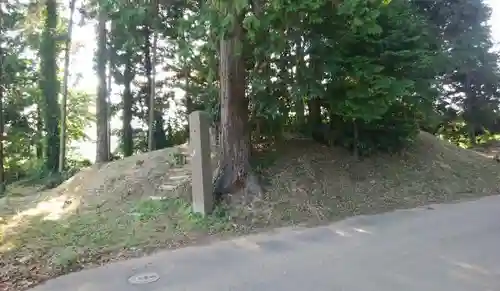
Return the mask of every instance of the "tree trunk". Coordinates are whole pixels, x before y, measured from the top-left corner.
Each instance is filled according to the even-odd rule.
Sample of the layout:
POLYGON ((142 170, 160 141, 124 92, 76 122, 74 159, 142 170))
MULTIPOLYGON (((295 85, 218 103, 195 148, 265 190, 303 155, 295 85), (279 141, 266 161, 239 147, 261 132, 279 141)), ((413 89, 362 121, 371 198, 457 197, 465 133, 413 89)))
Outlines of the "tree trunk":
POLYGON ((464 117, 467 124, 468 133, 469 141, 474 147, 477 143, 476 128, 477 121, 475 110, 477 105, 475 92, 473 92, 472 87, 470 73, 468 70, 465 74, 465 82, 464 86, 465 91, 464 110, 464 117))
MULTIPOLYGON (((149 114, 148 126, 149 124, 148 133, 148 150, 152 151, 158 148, 155 147, 155 135, 157 134, 155 126, 156 125, 164 126, 161 118, 160 124, 157 124, 158 114, 155 109, 155 82, 156 68, 157 38, 157 34, 152 27, 146 25, 145 28, 147 30, 146 35, 146 46, 150 45, 149 44, 149 39, 151 32, 150 30, 153 30, 153 41, 151 49, 151 55, 145 55, 150 61, 148 79, 150 92, 149 93, 149 114)), ((153 19, 156 20, 157 12, 157 1, 153 1, 153 19)))
MULTIPOLYGON (((4 77, 4 53, 0 44, 0 197, 4 196, 6 189, 5 181, 4 160, 4 150, 3 146, 4 134, 3 102, 4 94, 4 89, 5 85, 3 75, 4 77)), ((2 16, 1 7, 0 8, 0 16, 2 16)))
MULTIPOLYGON (((190 93, 189 90, 190 83, 191 69, 189 66, 189 61, 188 63, 187 58, 183 58, 183 62, 185 66, 183 73, 184 75, 184 91, 185 95, 184 98, 185 111, 187 122, 187 132, 189 132, 189 120, 188 116, 194 111, 194 105, 193 98, 190 93)), ((183 42, 188 42, 186 38, 186 33, 184 33, 183 36, 183 42)), ((179 46, 179 49, 181 49, 181 46, 179 46)))
POLYGON ((359 159, 359 131, 357 121, 358 120, 354 119, 352 120, 353 132, 353 156, 356 161, 360 160, 359 159))
MULTIPOLYGON (((290 57, 291 57, 291 52, 290 48, 287 48, 284 53, 281 57, 280 64, 280 76, 282 83, 280 88, 279 101, 279 108, 282 118, 281 127, 281 136, 284 132, 284 131, 288 124, 289 112, 289 107, 286 105, 290 104, 291 98, 289 87, 291 83, 292 77, 288 69, 290 57)), ((302 107, 302 114, 304 111, 302 107)))
POLYGON ((133 155, 133 131, 131 126, 132 116, 132 109, 133 97, 131 89, 131 83, 133 79, 133 74, 132 69, 133 65, 131 61, 132 53, 129 51, 127 51, 125 59, 126 59, 124 74, 124 81, 123 104, 123 130, 122 147, 123 153, 125 157, 133 155))
POLYGON ((476 127, 474 123, 467 125, 468 129, 468 134, 469 140, 472 146, 476 146, 477 144, 476 127))
POLYGON ((144 25, 144 29, 145 43, 144 47, 145 61, 145 68, 148 79, 149 90, 148 115, 148 151, 151 151, 167 147, 166 134, 164 128, 164 122, 161 109, 159 108, 161 104, 157 104, 155 95, 156 91, 156 80, 155 82, 156 72, 157 46, 157 34, 154 29, 155 27, 158 11, 158 2, 153 0, 152 15, 153 22, 147 21, 144 25), (153 39, 151 45, 150 41, 151 33, 153 39))
POLYGON ((45 159, 46 157, 45 167, 51 172, 57 172, 59 160, 59 117, 58 92, 57 67, 56 58, 57 60, 56 32, 58 19, 57 18, 57 4, 55 0, 46 0, 46 16, 44 29, 42 35, 41 50, 41 66, 40 87, 44 96, 45 106, 45 121, 46 139, 45 146, 46 152, 45 159))
POLYGON ((66 129, 67 117, 66 119, 67 108, 68 86, 69 68, 71 49, 71 41, 73 26, 73 18, 75 7, 76 0, 70 0, 70 16, 68 26, 67 37, 65 43, 64 73, 63 78, 63 92, 61 108, 61 118, 60 141, 59 166, 59 172, 63 172, 65 167, 66 145, 66 129))
POLYGON ((184 88, 185 94, 185 101, 186 111, 186 115, 188 115, 194 111, 194 107, 193 100, 192 96, 190 95, 188 90, 189 86, 190 71, 190 67, 186 67, 185 76, 185 90, 184 88))
POLYGON ((154 149, 156 150, 165 148, 169 146, 169 143, 167 139, 167 134, 164 127, 165 123, 164 119, 162 115, 162 111, 158 110, 158 106, 156 106, 156 109, 154 113, 154 121, 153 126, 154 130, 153 133, 154 149))
POLYGON ((313 98, 315 99, 312 99, 307 102, 309 111, 309 116, 308 121, 309 125, 312 129, 316 127, 322 123, 321 110, 321 104, 319 99, 317 98, 313 98))
POLYGON ((36 113, 37 111, 36 120, 36 132, 37 130, 36 137, 36 146, 35 150, 36 152, 36 156, 38 160, 43 160, 44 158, 44 154, 43 149, 44 151, 43 140, 44 127, 43 120, 41 107, 40 102, 41 104, 40 100, 36 106, 36 113))
POLYGON ((148 110, 148 132, 147 136, 148 142, 148 151, 154 150, 154 135, 153 137, 154 129, 154 97, 152 93, 154 89, 153 80, 153 62, 151 56, 151 40, 150 42, 151 34, 151 28, 149 22, 145 21, 143 30, 144 36, 144 44, 143 48, 144 58, 144 65, 145 73, 147 77, 147 86, 148 97, 145 101, 145 104, 147 104, 148 110))
POLYGON ((155 150, 155 137, 156 127, 155 129, 156 121, 155 123, 156 118, 155 99, 155 68, 156 50, 155 46, 156 40, 156 33, 153 33, 152 59, 151 73, 149 89, 150 89, 149 98, 149 104, 148 125, 149 123, 148 131, 149 129, 148 136, 148 150, 151 151, 155 150))
MULTIPOLYGON (((107 44, 107 66, 108 64, 107 83, 106 98, 107 106, 107 145, 109 154, 108 155, 111 159, 111 137, 112 133, 111 124, 111 106, 112 84, 112 68, 113 64, 112 51, 111 44, 107 44)), ((111 24, 108 32, 110 36, 111 30, 111 24)))
MULTIPOLYGON (((190 68, 186 66, 185 76, 184 74, 185 80, 185 88, 184 86, 185 98, 184 103, 185 107, 185 111, 187 122, 187 132, 189 133, 190 124, 189 123, 189 115, 195 110, 194 105, 193 98, 190 93, 188 87, 189 89, 190 68)), ((211 137, 214 138, 219 136, 218 132, 216 132, 212 131, 212 133, 211 137)), ((212 126, 213 128, 213 123, 212 126)))
POLYGON ((250 156, 250 137, 248 125, 249 119, 248 104, 248 100, 245 95, 245 70, 243 58, 241 54, 242 47, 243 31, 240 21, 237 21, 227 39, 220 39, 220 95, 221 117, 221 163, 219 166, 219 171, 215 181, 215 192, 216 196, 229 193, 252 194, 260 194, 260 189, 252 186, 258 186, 251 172, 249 160, 250 156))
POLYGON ((106 12, 104 7, 99 7, 98 23, 97 32, 98 38, 97 61, 97 73, 99 82, 97 91, 96 114, 97 135, 96 148, 96 163, 103 163, 109 161, 108 130, 108 106, 107 102, 106 69, 107 50, 106 41, 106 12))
MULTIPOLYGON (((302 40, 300 34, 296 40, 296 66, 297 64, 295 75, 295 84, 298 86, 304 82, 302 76, 304 68, 304 57, 302 45, 302 40)), ((301 95, 302 90, 299 90, 299 96, 295 99, 295 103, 296 121, 299 127, 305 125, 304 108, 304 103, 302 93, 301 95)))

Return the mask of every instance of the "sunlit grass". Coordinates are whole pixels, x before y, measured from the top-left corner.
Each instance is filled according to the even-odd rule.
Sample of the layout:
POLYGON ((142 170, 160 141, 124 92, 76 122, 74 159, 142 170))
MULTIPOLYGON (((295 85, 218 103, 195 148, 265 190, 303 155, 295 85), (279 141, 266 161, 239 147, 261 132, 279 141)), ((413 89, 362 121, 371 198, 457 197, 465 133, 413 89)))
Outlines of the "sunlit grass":
POLYGON ((128 256, 127 253, 148 252, 159 248, 175 246, 201 235, 224 232, 233 230, 228 215, 223 208, 217 208, 213 215, 203 217, 192 212, 190 204, 181 198, 150 195, 129 196, 125 199, 118 199, 114 196, 85 194, 81 195, 87 191, 78 191, 79 184, 75 187, 63 188, 67 191, 48 191, 43 193, 23 192, 19 185, 14 196, 10 195, 0 200, 0 256, 3 264, 9 260, 11 265, 33 263, 42 267, 43 273, 52 274, 74 270, 89 263, 96 263, 122 256, 128 256))

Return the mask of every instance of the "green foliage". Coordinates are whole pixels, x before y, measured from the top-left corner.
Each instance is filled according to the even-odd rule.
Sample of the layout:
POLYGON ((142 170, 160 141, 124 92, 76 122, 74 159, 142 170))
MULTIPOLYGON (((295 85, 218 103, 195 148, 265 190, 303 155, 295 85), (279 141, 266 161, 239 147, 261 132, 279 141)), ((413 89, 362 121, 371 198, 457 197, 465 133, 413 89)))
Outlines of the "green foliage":
POLYGON ((45 161, 36 159, 24 161, 24 162, 11 163, 11 167, 7 168, 7 182, 15 182, 20 181, 25 184, 42 186, 47 189, 54 188, 56 187, 71 177, 83 168, 90 166, 90 161, 83 159, 68 158, 65 171, 61 173, 54 173, 45 167, 45 161))
POLYGON ((356 140, 354 132, 354 124, 349 121, 342 121, 339 125, 339 129, 336 133, 337 141, 343 146, 352 150, 356 145, 359 154, 364 156, 379 152, 386 152, 393 153, 401 150, 413 143, 419 132, 416 113, 415 109, 401 103, 393 103, 381 118, 367 122, 356 121, 356 127, 358 131, 358 139, 356 140))
POLYGON ((460 135, 452 138, 453 141, 467 139, 472 143, 475 143, 476 130, 484 128, 494 132, 498 130, 494 125, 498 119, 499 89, 500 79, 497 52, 492 50, 493 46, 488 20, 491 14, 490 8, 482 0, 436 1, 413 0, 413 4, 427 19, 433 36, 442 39, 440 50, 446 52, 443 69, 438 75, 444 88, 439 103, 440 107, 445 108, 443 118, 451 128, 442 128, 442 131, 460 135), (449 111, 454 111, 454 115, 457 121, 465 123, 463 130, 458 131, 449 118, 449 111))
POLYGON ((95 116, 89 112, 89 107, 94 105, 94 97, 84 92, 74 90, 70 90, 68 96, 67 124, 67 136, 68 142, 77 141, 87 140, 88 136, 86 135, 85 131, 90 123, 95 121, 95 116))
POLYGON ((223 206, 219 206, 208 216, 203 216, 193 212, 190 204, 183 200, 178 198, 166 198, 168 199, 156 200, 143 200, 132 207, 130 214, 138 220, 138 221, 145 222, 158 219, 165 214, 173 215, 179 218, 174 223, 179 228, 185 228, 187 227, 202 230, 208 230, 212 232, 220 232, 231 228, 229 214, 223 206))
POLYGON ((317 33, 311 41, 310 62, 313 69, 306 73, 306 83, 299 84, 303 92, 310 91, 308 98, 320 98, 325 109, 343 121, 334 126, 336 131, 343 132, 336 139, 341 138, 340 144, 351 148, 358 143, 358 150, 364 153, 371 153, 378 150, 391 151, 398 149, 415 137, 417 118, 420 113, 429 110, 437 95, 433 87, 439 55, 432 49, 436 40, 428 36, 428 28, 423 18, 416 14, 406 2, 393 2, 389 4, 361 1, 345 1, 339 8, 337 16, 329 14, 322 18, 330 20, 312 24, 309 28, 317 33), (391 137, 385 142, 378 137, 386 128, 391 137), (399 122, 400 114, 406 114, 405 122, 399 122), (416 112, 409 115, 406 106, 416 112), (357 141, 355 140, 357 127, 357 141), (408 105, 397 106, 404 103, 408 105))
MULTIPOLYGON (((52 149, 60 144, 57 136, 49 137, 47 133, 47 116, 53 122, 53 113, 59 114, 57 103, 59 82, 57 78, 56 60, 53 49, 57 52, 60 41, 58 35, 62 30, 57 23, 57 7, 48 1, 40 5, 35 5, 27 11, 25 5, 9 6, 2 16, 2 37, 0 41, 3 73, 0 81, 4 89, 2 99, 5 134, 3 146, 5 178, 7 183, 23 180, 30 183, 45 184, 48 188, 57 185, 80 168, 77 161, 69 160, 70 165, 65 173, 53 174, 53 166, 47 167, 48 152, 52 152, 52 159, 58 159, 52 149), (43 39, 41 43, 32 41, 34 36, 43 39), (3 29, 12 32, 3 34, 3 29), (47 101, 53 102, 48 105, 47 101)), ((68 135, 69 141, 77 141, 84 138, 84 131, 92 117, 89 113, 90 100, 88 94, 70 89, 68 100, 68 135)), ((58 121, 50 129, 58 134, 58 121)))

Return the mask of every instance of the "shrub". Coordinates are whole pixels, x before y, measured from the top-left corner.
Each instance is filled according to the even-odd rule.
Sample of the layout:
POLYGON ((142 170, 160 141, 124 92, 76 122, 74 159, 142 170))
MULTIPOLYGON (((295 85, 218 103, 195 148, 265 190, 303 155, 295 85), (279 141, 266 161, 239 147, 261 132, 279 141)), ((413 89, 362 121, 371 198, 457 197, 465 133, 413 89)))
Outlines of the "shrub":
POLYGON ((352 121, 342 121, 343 125, 334 130, 337 137, 336 144, 340 145, 353 151, 356 144, 359 155, 366 156, 378 152, 397 152, 415 141, 415 139, 419 132, 419 129, 416 110, 398 102, 391 105, 388 111, 380 118, 370 122, 358 122, 354 125, 352 121), (355 135, 355 127, 358 132, 358 137, 356 142, 355 135))

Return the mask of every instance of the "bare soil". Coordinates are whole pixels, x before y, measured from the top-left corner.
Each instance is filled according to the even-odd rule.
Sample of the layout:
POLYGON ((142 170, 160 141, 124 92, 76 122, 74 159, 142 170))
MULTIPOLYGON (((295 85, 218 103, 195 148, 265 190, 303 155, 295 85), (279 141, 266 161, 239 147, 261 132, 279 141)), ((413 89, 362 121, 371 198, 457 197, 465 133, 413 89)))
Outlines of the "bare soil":
POLYGON ((158 249, 170 248, 292 224, 316 225, 354 215, 375 213, 442 202, 450 202, 496 194, 500 180, 500 164, 483 153, 462 149, 422 132, 417 143, 402 153, 394 155, 381 155, 356 161, 345 150, 328 148, 309 140, 288 140, 258 154, 258 171, 261 175, 265 193, 248 204, 241 204, 234 200, 227 205, 218 206, 214 213, 206 218, 191 213, 189 205, 190 187, 189 156, 185 165, 182 160, 186 155, 186 147, 180 147, 152 152, 84 170, 57 188, 40 192, 38 188, 10 184, 10 195, 0 200, 0 290, 24 290, 53 277, 85 268, 149 253, 158 249))

